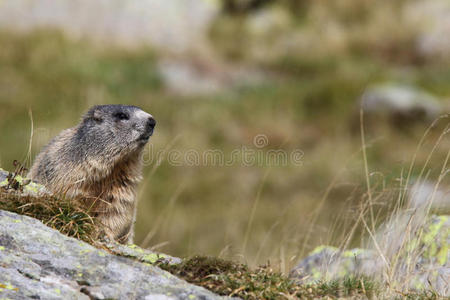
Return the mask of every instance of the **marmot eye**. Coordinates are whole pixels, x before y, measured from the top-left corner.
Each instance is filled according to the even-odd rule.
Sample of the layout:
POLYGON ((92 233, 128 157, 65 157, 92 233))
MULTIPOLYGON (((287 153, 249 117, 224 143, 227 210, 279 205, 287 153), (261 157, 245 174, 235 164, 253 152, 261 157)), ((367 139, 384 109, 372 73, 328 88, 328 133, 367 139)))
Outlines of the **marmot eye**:
POLYGON ((118 112, 114 114, 114 117, 118 119, 119 120, 128 120, 129 118, 128 114, 122 112, 118 112))

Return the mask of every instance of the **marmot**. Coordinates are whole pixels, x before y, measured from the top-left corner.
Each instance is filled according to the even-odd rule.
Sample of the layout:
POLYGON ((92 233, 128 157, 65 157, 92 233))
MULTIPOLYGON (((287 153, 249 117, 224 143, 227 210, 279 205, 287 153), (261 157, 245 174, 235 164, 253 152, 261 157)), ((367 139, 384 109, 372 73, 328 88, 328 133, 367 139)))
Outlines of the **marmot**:
POLYGON ((104 226, 103 230, 107 238, 115 240, 121 243, 132 243, 134 222, 136 213, 136 187, 141 179, 142 157, 143 148, 153 133, 156 123, 153 117, 136 106, 116 105, 101 105, 92 107, 83 117, 77 126, 63 131, 46 145, 37 157, 27 177, 44 185, 54 193, 61 193, 77 199, 83 199, 94 214, 98 221, 104 226))

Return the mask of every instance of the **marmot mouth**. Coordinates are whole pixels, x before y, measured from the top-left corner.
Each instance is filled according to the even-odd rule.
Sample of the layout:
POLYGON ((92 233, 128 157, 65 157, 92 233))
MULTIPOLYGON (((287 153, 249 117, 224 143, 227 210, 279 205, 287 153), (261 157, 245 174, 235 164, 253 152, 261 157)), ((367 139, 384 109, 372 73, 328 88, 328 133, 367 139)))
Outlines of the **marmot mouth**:
POLYGON ((147 142, 149 140, 153 133, 153 131, 152 131, 148 133, 146 133, 140 136, 137 140, 139 142, 147 142))

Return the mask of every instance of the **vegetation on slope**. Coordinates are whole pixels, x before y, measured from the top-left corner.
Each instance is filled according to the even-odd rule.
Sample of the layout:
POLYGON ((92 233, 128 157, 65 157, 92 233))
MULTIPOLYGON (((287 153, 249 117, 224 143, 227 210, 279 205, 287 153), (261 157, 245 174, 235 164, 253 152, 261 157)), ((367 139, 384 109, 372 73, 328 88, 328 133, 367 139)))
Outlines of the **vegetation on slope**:
MULTIPOLYGON (((398 292, 394 294, 369 278, 349 276, 341 280, 321 281, 314 284, 304 284, 295 281, 276 271, 269 265, 264 265, 253 269, 244 264, 213 257, 195 256, 189 259, 184 259, 180 264, 174 264, 164 259, 155 261, 155 265, 189 282, 206 288, 219 295, 239 297, 243 299, 350 299, 381 297, 394 297, 412 299, 438 299, 438 295, 432 291, 427 291, 404 293, 398 292)), ((44 194, 39 196, 31 194, 26 195, 27 186, 31 183, 16 173, 8 177, 8 182, 0 187, 0 209, 26 215, 41 220, 44 224, 69 236, 74 237, 109 251, 110 249, 100 242, 95 218, 90 216, 89 212, 76 201, 59 196, 44 194)))
POLYGON ((246 265, 211 257, 195 256, 177 265, 159 264, 159 266, 177 276, 197 285, 202 286, 212 291, 221 295, 234 296, 244 299, 309 299, 328 296, 333 298, 363 296, 371 297, 376 290, 374 283, 365 278, 347 278, 341 281, 322 282, 317 284, 302 285, 297 283, 278 272, 274 271, 271 267, 267 265, 251 269, 246 265))

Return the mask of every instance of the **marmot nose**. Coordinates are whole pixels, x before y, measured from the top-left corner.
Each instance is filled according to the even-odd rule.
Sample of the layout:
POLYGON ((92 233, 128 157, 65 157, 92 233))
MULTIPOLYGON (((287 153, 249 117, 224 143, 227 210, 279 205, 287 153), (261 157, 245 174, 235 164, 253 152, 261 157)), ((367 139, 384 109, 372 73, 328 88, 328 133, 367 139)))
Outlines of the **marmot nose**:
POLYGON ((149 117, 147 121, 147 127, 149 130, 153 130, 156 125, 156 122, 154 118, 153 117, 149 117))

